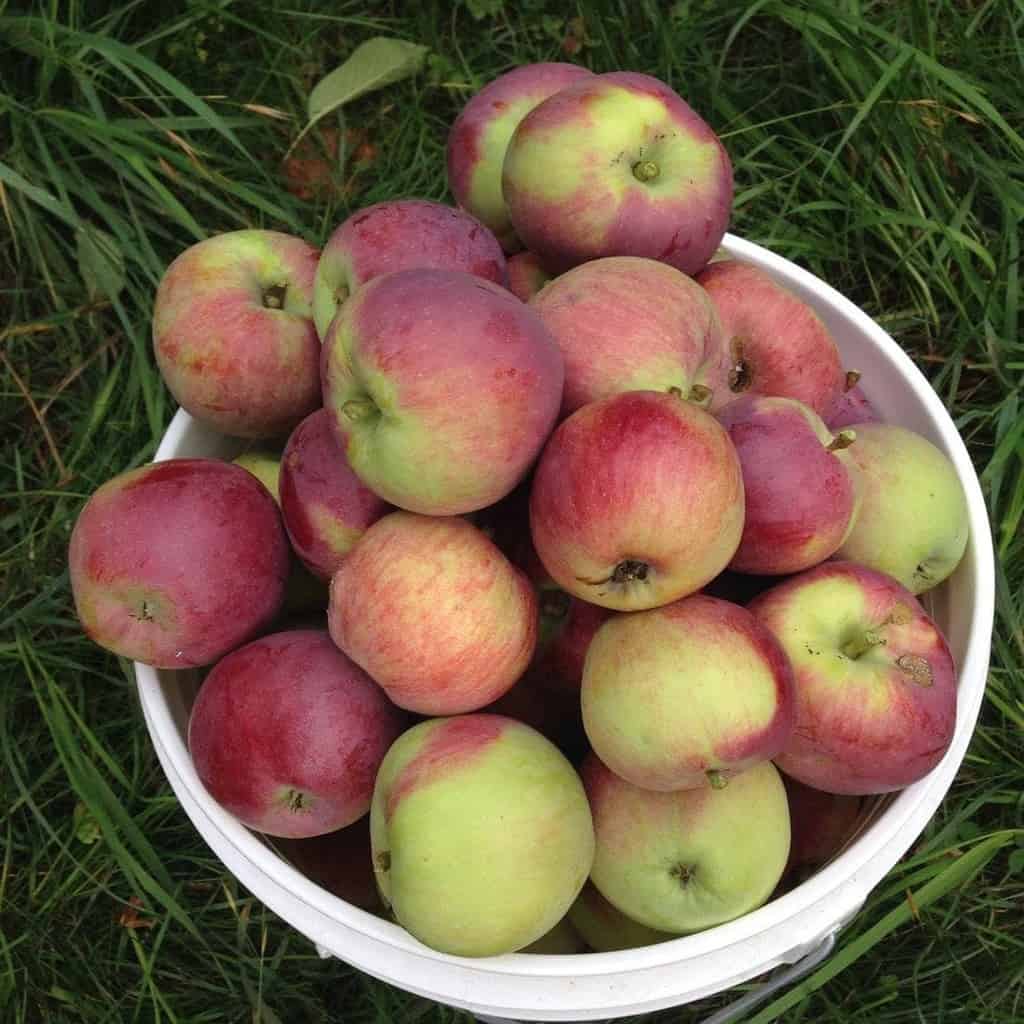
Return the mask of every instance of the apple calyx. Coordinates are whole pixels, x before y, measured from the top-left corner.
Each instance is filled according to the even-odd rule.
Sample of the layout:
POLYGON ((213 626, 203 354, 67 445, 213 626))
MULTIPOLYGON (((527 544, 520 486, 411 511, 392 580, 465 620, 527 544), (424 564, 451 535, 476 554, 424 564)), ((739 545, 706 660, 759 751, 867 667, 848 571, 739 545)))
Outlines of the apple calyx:
POLYGON ((688 887, 694 879, 696 873, 696 869, 695 865, 680 862, 673 865, 670 869, 669 873, 672 878, 678 881, 680 887, 684 889, 688 887))
POLYGON ((262 305, 267 308, 274 309, 283 309, 287 292, 287 284, 275 284, 264 289, 261 297, 262 305))
POLYGON ((289 811, 300 814, 308 813, 311 807, 313 801, 307 793, 293 787, 289 787, 285 792, 282 798, 282 802, 286 805, 289 811))
POLYGON ((835 452, 843 450, 851 446, 856 441, 856 432, 850 429, 843 429, 833 437, 826 447, 826 451, 835 452))
POLYGON ((632 173, 637 180, 643 183, 654 181, 659 176, 660 172, 659 166, 656 162, 649 160, 642 160, 634 164, 632 168, 632 173))
POLYGON ((728 384, 731 391, 738 394, 749 389, 753 382, 753 372, 744 358, 743 352, 744 344, 742 338, 732 337, 730 344, 730 351, 732 359, 732 365, 728 374, 728 384))
POLYGON ((703 408, 707 408, 710 404, 713 394, 712 389, 704 385, 698 384, 691 387, 689 395, 689 400, 699 407, 703 408))
POLYGON ((861 378, 862 375, 860 371, 854 370, 848 370, 845 375, 844 391, 850 391, 855 387, 861 378))
POLYGON ((377 853, 376 858, 377 865, 382 872, 389 872, 391 865, 391 856, 389 850, 382 850, 377 853))
POLYGON ((881 634, 873 630, 867 630, 852 637, 840 646, 840 651, 847 659, 856 660, 873 648, 885 644, 886 640, 881 634))
POLYGON ((706 777, 711 788, 715 790, 720 790, 725 788, 728 783, 728 778, 722 771, 715 769, 710 769, 705 772, 706 777))
POLYGON ((347 401, 341 405, 341 414, 352 423, 358 423, 366 420, 379 413, 379 407, 368 396, 347 401))
POLYGON ((626 559, 616 565, 609 579, 611 583, 622 584, 637 581, 643 582, 647 580, 650 567, 646 562, 630 559, 626 559))

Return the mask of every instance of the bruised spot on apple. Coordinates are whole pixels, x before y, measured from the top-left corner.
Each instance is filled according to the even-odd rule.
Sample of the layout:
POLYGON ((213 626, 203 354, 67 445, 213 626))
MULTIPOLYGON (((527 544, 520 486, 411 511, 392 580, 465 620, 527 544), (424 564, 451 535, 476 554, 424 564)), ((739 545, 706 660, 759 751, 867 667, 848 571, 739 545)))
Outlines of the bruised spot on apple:
POLYGON ((637 786, 660 791, 706 787, 722 788, 731 777, 779 754, 789 739, 794 724, 793 681, 788 659, 771 633, 744 608, 711 597, 694 595, 655 609, 615 616, 600 626, 587 652, 581 693, 583 721, 595 754, 617 775, 637 786))
POLYGON ((861 795, 891 792, 920 780, 939 763, 951 742, 955 726, 957 701, 955 664, 944 637, 911 592, 890 576, 851 562, 831 561, 788 579, 755 599, 749 607, 752 614, 771 630, 787 653, 795 672, 796 724, 790 739, 775 761, 783 771, 809 786, 831 793, 861 795))
POLYGON ((547 740, 530 727, 497 715, 474 714, 426 721, 409 729, 391 747, 378 772, 371 810, 371 835, 378 888, 400 924, 427 946, 458 956, 489 956, 518 950, 540 939, 562 919, 583 886, 593 862, 594 836, 590 810, 579 777, 564 756, 547 740))
POLYGON ((317 334, 323 339, 336 313, 356 290, 367 282, 384 274, 402 270, 427 268, 460 271, 504 285, 507 279, 504 254, 492 233, 470 214, 433 201, 411 199, 382 202, 362 209, 348 218, 332 233, 317 264, 313 291, 313 312, 317 334))
POLYGON ((743 484, 738 456, 724 429, 712 416, 677 396, 647 391, 624 392, 582 407, 560 424, 545 447, 535 472, 530 499, 530 528, 537 554, 554 581, 572 594, 598 606, 620 610, 638 610, 664 604, 698 590, 722 570, 734 554, 742 532, 744 512, 743 484))

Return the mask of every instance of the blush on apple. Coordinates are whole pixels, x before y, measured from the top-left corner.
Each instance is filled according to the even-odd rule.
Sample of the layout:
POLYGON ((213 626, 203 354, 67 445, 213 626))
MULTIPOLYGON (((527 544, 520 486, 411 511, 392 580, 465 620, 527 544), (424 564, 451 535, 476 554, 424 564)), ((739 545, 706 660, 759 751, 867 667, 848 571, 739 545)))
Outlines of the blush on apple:
POLYGON ((920 780, 940 762, 953 737, 957 706, 955 665, 945 639, 912 593, 886 574, 849 562, 831 561, 792 577, 756 598, 748 608, 778 638, 794 669, 796 720, 794 731, 776 761, 781 770, 807 785, 830 793, 862 795, 890 792, 920 780))
POLYGON ((246 469, 215 459, 173 459, 124 472, 103 484, 83 507, 71 535, 68 559, 71 585, 78 617, 87 634, 99 645, 122 656, 162 669, 189 668, 210 664, 264 629, 281 610, 289 568, 289 549, 276 504, 267 489, 246 469))
POLYGON ((158 287, 153 310, 153 343, 158 367, 171 394, 192 416, 222 433, 249 438, 268 438, 283 435, 321 404, 319 368, 320 348, 312 319, 313 280, 320 252, 301 239, 275 231, 242 230, 215 235, 188 248, 170 264, 158 287))
POLYGON ((203 682, 189 719, 188 746, 199 778, 215 800, 250 828, 272 835, 295 838, 316 836, 350 825, 369 810, 376 773, 388 749, 401 730, 404 718, 372 680, 336 648, 325 631, 295 630, 272 634, 251 642, 218 662, 203 682))
POLYGON ((851 370, 846 372, 844 380, 844 389, 835 401, 827 416, 823 417, 827 427, 834 432, 860 423, 873 422, 880 422, 881 418, 870 402, 859 383, 861 376, 860 372, 851 370))
POLYGON ((543 288, 552 278, 542 265, 534 252, 523 251, 509 257, 507 263, 509 290, 523 302, 527 302, 543 288))
POLYGON ((535 472, 530 501, 531 534, 538 556, 553 579, 568 592, 593 604, 620 610, 638 610, 664 604, 698 590, 724 568, 735 552, 743 527, 744 505, 742 477, 736 451, 724 429, 712 416, 677 396, 647 391, 621 393, 583 407, 560 424, 545 448, 535 472))

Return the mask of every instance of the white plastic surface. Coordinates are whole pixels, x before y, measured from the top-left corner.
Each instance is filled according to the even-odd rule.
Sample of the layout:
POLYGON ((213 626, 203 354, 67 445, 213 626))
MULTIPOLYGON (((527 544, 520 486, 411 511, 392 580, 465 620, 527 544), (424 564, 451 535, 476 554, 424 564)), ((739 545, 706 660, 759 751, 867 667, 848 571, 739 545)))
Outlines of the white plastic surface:
MULTIPOLYGON (((865 831, 827 867, 794 890, 742 918, 704 932, 646 948, 610 953, 562 956, 517 954, 484 959, 452 957, 426 948, 400 928, 349 905, 309 881, 213 801, 196 777, 185 743, 187 720, 196 682, 190 673, 161 672, 135 664, 138 687, 146 722, 162 766, 177 797, 206 842, 245 887, 326 954, 332 954, 371 975, 414 993, 483 1015, 520 1020, 579 1021, 625 1016, 678 1005, 723 991, 784 963, 793 963, 858 911, 868 894, 915 841, 949 788, 964 757, 982 702, 989 659, 994 607, 994 566, 989 522, 980 487, 963 443, 937 394, 901 348, 863 312, 818 278, 753 243, 727 235, 723 246, 730 255, 758 264, 816 308, 836 336, 846 367, 862 371, 861 386, 886 420, 914 429, 938 445, 952 460, 967 492, 971 534, 965 557, 952 578, 929 597, 930 608, 946 635, 961 673, 956 733, 946 756, 929 776, 898 794, 865 831)), ((169 427, 155 458, 235 454, 237 448, 179 412, 169 427)))

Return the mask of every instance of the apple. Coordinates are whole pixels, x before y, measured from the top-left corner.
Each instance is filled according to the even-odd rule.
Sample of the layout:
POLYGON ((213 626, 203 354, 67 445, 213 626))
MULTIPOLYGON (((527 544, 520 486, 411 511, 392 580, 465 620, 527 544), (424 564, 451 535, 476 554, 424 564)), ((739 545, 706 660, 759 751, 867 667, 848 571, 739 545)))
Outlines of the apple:
POLYGON ((331 417, 327 409, 319 409, 303 420, 290 435, 281 460, 280 481, 281 506, 284 524, 295 553, 313 574, 325 581, 330 578, 370 524, 391 510, 390 506, 364 485, 349 467, 344 451, 335 438, 331 417))
POLYGON ((577 954, 586 952, 586 945, 578 932, 573 926, 567 914, 549 931, 534 942, 519 951, 525 954, 552 955, 566 955, 577 954))
POLYGON ((325 630, 294 630, 271 634, 245 645, 219 661, 204 680, 188 721, 188 745, 198 776, 213 799, 250 828, 270 835, 298 838, 320 835, 353 824, 369 810, 376 773, 387 751, 401 731, 405 720, 374 682, 333 645, 325 630))
POLYGON ((552 278, 540 263, 536 254, 524 250, 509 257, 507 262, 508 282, 509 290, 523 302, 527 302, 545 286, 552 278))
POLYGON ((666 85, 652 76, 630 72, 613 72, 583 79, 546 99, 523 118, 509 143, 503 167, 502 187, 511 223, 525 247, 536 253, 546 268, 557 273, 602 256, 642 256, 663 261, 690 275, 700 270, 717 250, 728 224, 733 194, 731 161, 712 128, 666 85))
POLYGON ((154 303, 152 332, 157 365, 171 394, 194 418, 222 433, 249 438, 268 438, 283 435, 321 404, 319 369, 320 348, 312 318, 313 280, 320 252, 299 238, 270 230, 239 230, 213 236, 189 247, 172 262, 160 282, 154 303))
POLYGON ((712 299, 723 328, 724 343, 716 367, 708 368, 703 382, 712 390, 711 409, 716 411, 741 394, 796 398, 823 417, 830 411, 843 390, 845 380, 838 350, 832 335, 814 310, 764 271, 743 261, 728 259, 713 262, 695 278, 712 299))
POLYGON ((350 904, 370 913, 383 916, 384 909, 376 884, 373 868, 368 815, 364 815, 355 822, 341 829, 318 836, 299 839, 278 839, 274 844, 297 869, 318 885, 350 904))
POLYGON ((795 399, 745 395, 724 407, 717 415, 737 450, 742 468, 746 506, 743 535, 729 568, 742 573, 780 575, 794 573, 814 566, 835 553, 852 530, 858 508, 857 476, 851 460, 851 449, 857 446, 856 432, 848 428, 834 435, 814 411, 795 399))
POLYGON ((851 562, 830 561, 793 577, 759 596, 749 605, 750 612, 774 633, 793 664, 797 723, 787 745, 775 760, 781 770, 804 784, 830 793, 862 795, 890 792, 920 780, 938 764, 952 740, 956 717, 956 671, 944 636, 911 592, 890 576, 851 562))
POLYGON ((864 798, 853 795, 826 793, 805 785, 784 774, 783 778, 789 806, 792 836, 790 855, 785 874, 798 882, 803 881, 839 853, 852 835, 861 817, 864 798))
POLYGON ((618 777, 592 753, 583 764, 582 775, 593 816, 596 846, 591 878, 600 893, 622 913, 649 928, 675 933, 693 933, 734 919, 762 905, 775 889, 787 861, 790 842, 789 815, 784 786, 774 765, 766 761, 735 777, 722 789, 706 788, 660 792, 639 788, 618 777))
POLYGON ((650 928, 629 918, 604 898, 589 879, 570 909, 568 918, 575 930, 590 949, 595 952, 610 952, 643 947, 678 938, 678 935, 650 928))
POLYGON ((427 200, 407 199, 381 202, 357 211, 335 229, 320 256, 314 280, 313 311, 317 333, 322 340, 338 310, 357 288, 376 277, 395 271, 426 268, 461 271, 504 285, 507 280, 504 254, 492 233, 475 218, 461 210, 427 200))
POLYGON ((521 247, 509 218, 502 189, 502 169, 509 141, 522 118, 543 100, 571 84, 593 76, 586 68, 567 63, 541 62, 518 67, 491 81, 470 99, 451 127, 447 144, 447 170, 449 187, 458 205, 470 212, 493 231, 507 252, 514 252, 521 247))
POLYGON ((826 425, 834 432, 856 424, 870 422, 880 422, 881 418, 872 405, 858 382, 862 375, 857 371, 852 370, 846 372, 844 380, 844 389, 834 403, 828 415, 824 417, 826 425))
POLYGON ((103 484, 85 504, 72 530, 68 558, 71 587, 79 621, 93 642, 119 655, 159 668, 180 669, 209 665, 265 628, 282 607, 290 553, 277 507, 267 489, 245 469, 216 459, 174 459, 126 471, 103 484))
POLYGON ((594 855, 594 835, 589 807, 578 774, 551 743, 530 727, 498 715, 473 714, 425 721, 406 731, 392 746, 379 769, 371 810, 371 833, 375 870, 381 895, 401 924, 424 944, 442 952, 465 956, 483 956, 514 952, 538 940, 562 919, 587 879, 594 855))
POLYGON ((728 435, 712 416, 677 396, 648 391, 625 392, 584 406, 561 423, 544 449, 535 472, 530 499, 530 526, 536 552, 554 581, 571 594, 598 606, 619 610, 638 610, 665 604, 701 588, 727 565, 736 550, 743 529, 744 499, 739 459, 728 435))
POLYGON ((484 508, 509 493, 527 473, 556 422, 564 374, 560 352, 536 313, 499 285, 455 271, 411 270, 380 276, 362 287, 343 307, 325 338, 323 355, 324 399, 352 469, 363 483, 392 505, 429 515, 453 515, 484 508))
POLYGON ((707 293, 687 275, 657 260, 626 256, 593 260, 564 273, 542 289, 530 302, 559 346, 566 366, 562 410, 564 416, 591 402, 625 390, 673 390, 685 397, 706 403, 711 395, 700 382, 706 358, 717 357, 724 343, 718 317, 707 293))
POLYGON ((464 519, 423 516, 395 511, 372 524, 332 578, 328 618, 331 635, 341 650, 367 671, 398 706, 427 715, 457 714, 480 709, 508 691, 529 665, 537 639, 537 598, 527 580, 481 532, 464 519))
POLYGON ((789 661, 771 632, 742 607, 698 593, 659 608, 615 616, 598 628, 586 657, 581 694, 583 723, 594 752, 612 771, 635 786, 660 791, 723 786, 737 774, 773 757, 784 748, 794 724, 793 683, 789 661))
POLYGON ((257 447, 244 451, 231 460, 235 464, 245 469, 258 479, 266 488, 280 508, 280 499, 279 486, 281 450, 262 447, 257 447))
POLYGON ((947 456, 924 437, 910 430, 890 424, 870 423, 854 425, 857 441, 849 453, 857 470, 862 499, 854 526, 840 548, 836 557, 854 561, 891 575, 917 595, 944 581, 955 569, 964 555, 968 538, 968 514, 966 497, 955 468, 947 456))

